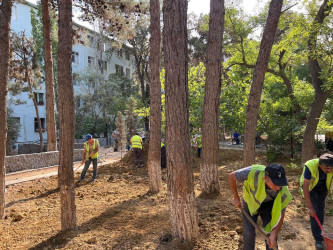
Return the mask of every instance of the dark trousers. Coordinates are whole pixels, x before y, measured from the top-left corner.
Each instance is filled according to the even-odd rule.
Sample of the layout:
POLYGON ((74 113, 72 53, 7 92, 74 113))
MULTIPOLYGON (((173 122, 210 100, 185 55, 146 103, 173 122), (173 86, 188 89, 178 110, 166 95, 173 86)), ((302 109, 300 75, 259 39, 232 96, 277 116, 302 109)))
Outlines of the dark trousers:
MULTIPOLYGON (((310 193, 310 197, 312 205, 316 212, 316 214, 318 218, 322 225, 324 224, 324 215, 325 201, 327 194, 327 189, 326 191, 322 191, 312 190, 310 193)), ((310 217, 311 226, 311 230, 316 242, 320 242, 324 240, 321 234, 321 230, 314 217, 310 217)))
POLYGON ((164 145, 162 148, 161 146, 161 168, 166 168, 166 149, 164 145))
MULTIPOLYGON (((243 225, 244 229, 243 238, 244 246, 244 250, 254 250, 255 248, 255 242, 256 232, 255 228, 251 223, 245 216, 246 215, 242 214, 243 218, 243 225)), ((257 223, 258 217, 260 216, 263 222, 264 228, 271 220, 271 213, 274 201, 268 201, 270 202, 265 202, 261 204, 260 208, 258 209, 258 213, 252 216, 253 221, 257 223)), ((246 212, 250 215, 250 213, 246 202, 243 199, 243 205, 246 212)), ((266 250, 270 249, 266 241, 266 250)))
POLYGON ((142 149, 138 148, 132 148, 132 153, 133 159, 135 166, 143 165, 142 153, 142 149))
POLYGON ((200 159, 201 156, 201 153, 202 147, 198 147, 197 150, 197 155, 200 159))
POLYGON ((89 167, 92 161, 93 163, 93 179, 94 181, 97 177, 97 164, 98 160, 97 158, 95 159, 89 158, 89 159, 85 161, 85 165, 83 171, 82 171, 80 180, 81 182, 84 178, 89 167))

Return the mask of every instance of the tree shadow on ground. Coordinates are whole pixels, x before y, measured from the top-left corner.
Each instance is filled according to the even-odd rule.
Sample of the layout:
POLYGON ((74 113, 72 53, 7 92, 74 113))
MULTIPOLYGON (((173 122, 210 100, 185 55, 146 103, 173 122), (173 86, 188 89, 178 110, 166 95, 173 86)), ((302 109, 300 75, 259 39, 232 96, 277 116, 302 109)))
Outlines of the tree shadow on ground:
MULTIPOLYGON (((63 247, 73 238, 79 235, 84 234, 101 226, 102 225, 107 223, 118 214, 123 211, 130 210, 137 207, 140 202, 144 202, 152 194, 147 193, 135 199, 131 199, 109 208, 104 212, 100 215, 89 220, 78 226, 78 231, 60 231, 55 235, 33 247, 29 248, 29 249, 33 250, 49 248, 53 249, 56 248, 63 247)), ((142 218, 143 220, 147 220, 147 218, 142 218)), ((148 213, 147 217, 151 216, 148 213)), ((142 239, 144 236, 142 234, 142 239)))
POLYGON ((58 193, 59 192, 59 188, 54 188, 56 189, 48 190, 48 191, 37 196, 35 196, 28 198, 15 201, 12 201, 7 204, 6 204, 5 208, 9 208, 9 207, 14 205, 17 204, 33 200, 38 199, 46 198, 46 197, 55 193, 58 193))

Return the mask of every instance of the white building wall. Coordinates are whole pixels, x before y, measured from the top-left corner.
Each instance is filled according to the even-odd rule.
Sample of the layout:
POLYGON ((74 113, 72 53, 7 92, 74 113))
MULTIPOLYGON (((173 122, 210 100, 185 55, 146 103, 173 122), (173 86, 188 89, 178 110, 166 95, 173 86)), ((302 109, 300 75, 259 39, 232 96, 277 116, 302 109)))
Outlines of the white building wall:
MULTIPOLYGON (((18 139, 17 143, 26 142, 40 141, 39 132, 35 132, 34 125, 34 118, 36 117, 36 113, 35 108, 32 101, 29 97, 29 92, 24 92, 14 97, 9 93, 8 99, 18 100, 24 104, 17 105, 10 105, 14 112, 13 117, 20 117, 21 130, 18 139)), ((30 12, 33 5, 15 2, 13 6, 11 26, 11 30, 17 33, 24 31, 26 36, 31 37, 32 28, 31 23, 31 17, 30 12)), ((44 93, 44 105, 38 106, 39 114, 40 118, 45 119, 46 115, 45 106, 45 87, 43 83, 40 90, 39 88, 36 92, 40 93, 44 93)), ((47 138, 47 134, 45 131, 43 134, 43 139, 46 140, 47 138)))
MULTIPOLYGON (((18 99, 24 102, 24 104, 16 105, 12 105, 14 112, 13 117, 20 117, 21 129, 17 143, 39 141, 39 133, 35 131, 34 119, 36 116, 34 105, 27 92, 13 97, 9 94, 9 99, 17 100, 18 99)), ((35 8, 35 5, 25 1, 22 3, 14 2, 11 26, 12 31, 16 32, 25 31, 26 36, 31 37, 32 26, 31 25, 31 18, 30 14, 31 8, 35 8)), ((79 63, 72 63, 72 73, 79 73, 86 70, 88 66, 88 56, 93 56, 96 64, 97 62, 97 53, 95 48, 78 44, 73 45, 73 51, 80 53, 79 54, 79 63)), ((106 78, 109 74, 116 73, 116 65, 119 65, 123 67, 124 73, 126 76, 126 68, 129 68, 132 76, 134 68, 130 60, 125 59, 125 54, 123 51, 121 59, 114 52, 107 65, 107 72, 105 72, 106 78)), ((35 92, 44 93, 44 105, 38 106, 40 118, 46 119, 45 85, 44 82, 39 90, 35 92)), ((80 93, 80 86, 74 84, 74 93, 80 93)), ((47 141, 47 132, 43 132, 43 139, 47 141)), ((86 33, 93 36, 93 31, 87 29, 86 33)), ((107 43, 106 49, 110 47, 107 43)), ((106 58, 105 52, 103 57, 106 58)), ((45 127, 46 129, 46 122, 45 127)))

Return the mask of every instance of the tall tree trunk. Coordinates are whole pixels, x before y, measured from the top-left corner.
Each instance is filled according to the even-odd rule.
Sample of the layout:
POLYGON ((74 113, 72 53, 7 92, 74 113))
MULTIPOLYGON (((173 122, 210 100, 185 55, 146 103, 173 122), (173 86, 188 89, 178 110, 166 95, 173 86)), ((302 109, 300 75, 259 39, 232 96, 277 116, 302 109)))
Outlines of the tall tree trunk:
POLYGON ((328 92, 324 92, 320 90, 317 90, 315 94, 315 100, 313 104, 311 106, 310 112, 308 116, 302 144, 302 160, 301 158, 302 165, 308 160, 312 159, 315 153, 315 134, 317 127, 323 108, 328 97, 332 92, 332 90, 328 92))
POLYGON ((150 80, 151 78, 150 87, 150 130, 148 158, 148 172, 149 178, 150 192, 154 193, 158 193, 160 191, 161 183, 161 94, 160 71, 160 47, 161 41, 160 18, 160 5, 159 0, 150 0, 150 29, 151 33, 150 42, 150 80))
POLYGON ((246 116, 246 120, 244 138, 244 147, 243 166, 249 166, 255 162, 255 142, 257 121, 258 119, 260 102, 264 79, 267 68, 271 50, 274 42, 274 38, 281 13, 281 11, 283 0, 272 0, 269 7, 269 10, 265 28, 263 34, 258 57, 254 72, 252 85, 251 87, 246 116))
POLYGON ((196 209, 193 174, 191 166, 191 157, 189 127, 188 77, 187 50, 187 0, 164 0, 163 14, 164 20, 163 40, 165 60, 165 80, 166 102, 166 133, 168 180, 168 191, 171 229, 173 235, 183 240, 194 241, 198 235, 198 215, 196 209))
POLYGON ((5 176, 6 172, 5 163, 6 150, 7 132, 7 96, 8 92, 9 72, 10 45, 10 25, 12 9, 12 0, 2 0, 0 7, 0 11, 1 15, 0 20, 0 88, 1 92, 0 99, 0 114, 3 116, 0 120, 0 129, 1 133, 0 140, 0 219, 3 219, 5 210, 5 176))
POLYGON ((61 226, 62 230, 77 230, 77 225, 74 182, 73 163, 74 132, 75 130, 74 97, 72 78, 71 58, 72 48, 72 1, 64 0, 58 0, 59 8, 59 50, 58 73, 59 85, 58 89, 59 93, 59 107, 60 129, 60 162, 58 172, 58 183, 60 191, 61 213, 61 226))
POLYGON ((327 99, 333 91, 333 87, 325 91, 324 88, 324 81, 321 77, 321 72, 322 70, 319 63, 317 59, 316 50, 317 45, 316 43, 320 30, 325 18, 329 15, 332 10, 333 5, 329 4, 329 0, 325 0, 322 4, 316 16, 309 33, 310 33, 308 44, 309 55, 308 57, 310 69, 312 80, 312 84, 315 90, 315 100, 311 107, 309 115, 307 119, 307 123, 305 132, 303 137, 302 148, 302 165, 308 160, 312 159, 314 151, 315 145, 315 134, 320 117, 324 106, 327 99))
POLYGON ((43 140, 43 133, 42 129, 41 120, 39 115, 39 111, 37 101, 33 91, 31 80, 29 75, 29 71, 27 69, 26 74, 26 78, 28 82, 29 90, 29 92, 32 97, 33 102, 36 114, 37 122, 38 126, 38 130, 40 139, 40 152, 43 152, 44 147, 43 140))
POLYGON ((42 0, 43 29, 44 45, 45 74, 46 96, 46 114, 47 136, 47 151, 56 151, 57 149, 56 131, 55 110, 55 104, 54 85, 53 78, 54 80, 53 71, 52 49, 51 36, 50 18, 49 9, 49 0, 42 0))
POLYGON ((221 71, 222 49, 222 45, 224 25, 224 0, 210 0, 210 7, 209 30, 208 38, 207 49, 206 77, 205 94, 203 111, 202 136, 202 161, 200 166, 201 184, 201 195, 215 194, 219 194, 220 190, 218 168, 218 157, 219 147, 218 138, 219 116, 220 95, 221 89, 221 71))

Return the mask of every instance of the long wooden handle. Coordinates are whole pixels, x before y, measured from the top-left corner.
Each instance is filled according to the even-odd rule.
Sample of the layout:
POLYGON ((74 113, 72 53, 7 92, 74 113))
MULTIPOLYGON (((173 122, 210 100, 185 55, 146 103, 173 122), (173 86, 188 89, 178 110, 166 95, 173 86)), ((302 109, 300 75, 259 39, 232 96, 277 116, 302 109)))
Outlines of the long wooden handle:
POLYGON ((83 164, 80 164, 79 167, 77 167, 74 171, 74 172, 78 170, 83 164))
MULTIPOLYGON (((268 242, 270 242, 270 239, 269 238, 261 227, 254 222, 252 218, 246 211, 242 206, 241 209, 242 212, 250 222, 259 232, 265 239, 268 242)), ((277 248, 275 247, 272 249, 277 250, 277 248)))

